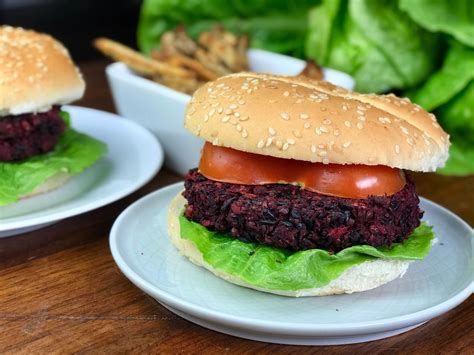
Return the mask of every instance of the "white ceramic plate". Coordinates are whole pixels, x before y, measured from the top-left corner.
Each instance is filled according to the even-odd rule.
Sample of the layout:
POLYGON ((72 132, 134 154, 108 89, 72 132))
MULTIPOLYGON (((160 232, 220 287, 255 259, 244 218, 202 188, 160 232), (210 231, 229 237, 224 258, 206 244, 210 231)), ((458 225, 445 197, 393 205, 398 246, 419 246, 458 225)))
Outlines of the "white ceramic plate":
POLYGON ((87 212, 113 202, 133 192, 148 182, 158 171, 161 167, 163 162, 163 151, 157 139, 149 131, 135 123, 113 114, 86 108, 65 105, 64 110, 71 114, 72 126, 79 131, 87 134, 106 143, 108 147, 108 153, 94 165, 81 174, 74 177, 60 189, 38 196, 22 200, 13 204, 0 207, 0 237, 15 235, 36 229, 66 218, 87 212))
POLYGON ((289 298, 260 292, 227 283, 206 270, 196 266, 180 255, 168 239, 166 214, 169 202, 183 186, 179 183, 154 192, 133 204, 122 213, 113 226, 110 239, 110 245, 113 257, 121 270, 133 283, 173 312, 191 321, 211 329, 240 337, 268 342, 307 345, 327 345, 353 343, 374 340, 405 332, 457 306, 471 294, 473 269, 472 252, 472 229, 458 217, 435 203, 422 199, 421 207, 425 210, 425 219, 433 225, 438 241, 426 259, 412 264, 404 277, 371 291, 346 295, 306 298, 289 298))

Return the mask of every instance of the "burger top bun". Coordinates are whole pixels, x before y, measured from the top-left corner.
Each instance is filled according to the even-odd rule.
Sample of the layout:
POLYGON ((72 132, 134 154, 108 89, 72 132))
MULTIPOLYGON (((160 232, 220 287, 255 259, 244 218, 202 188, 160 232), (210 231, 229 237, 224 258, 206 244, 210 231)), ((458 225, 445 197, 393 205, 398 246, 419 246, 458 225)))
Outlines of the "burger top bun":
POLYGON ((7 26, 0 26, 0 116, 15 115, 48 110, 53 105, 59 105, 68 103, 82 97, 85 87, 81 74, 72 61, 66 48, 59 42, 48 35, 39 33, 29 30, 7 26))
POLYGON ((283 158, 325 163, 379 165, 418 171, 433 171, 443 166, 448 157, 449 137, 438 124, 435 117, 407 99, 399 98, 393 95, 360 94, 333 85, 327 82, 313 80, 303 77, 289 77, 251 73, 240 73, 226 76, 206 84, 195 92, 186 110, 185 127, 194 134, 216 145, 253 153, 283 158))

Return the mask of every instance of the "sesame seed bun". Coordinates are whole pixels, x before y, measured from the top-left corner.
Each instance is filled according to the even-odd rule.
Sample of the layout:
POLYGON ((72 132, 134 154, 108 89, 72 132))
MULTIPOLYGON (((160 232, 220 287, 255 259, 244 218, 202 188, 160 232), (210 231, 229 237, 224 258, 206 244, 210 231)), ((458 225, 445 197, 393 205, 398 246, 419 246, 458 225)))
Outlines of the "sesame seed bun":
POLYGON ((82 97, 85 87, 81 74, 72 61, 66 48, 50 36, 32 31, 8 26, 0 26, 0 116, 15 115, 25 113, 46 111, 53 105, 65 104, 78 99, 82 97))
POLYGON ((317 296, 322 296, 338 294, 360 292, 372 289, 380 286, 403 276, 407 270, 411 261, 399 260, 378 259, 360 264, 349 268, 338 277, 325 286, 290 291, 286 290, 268 289, 253 286, 240 278, 234 275, 229 274, 225 271, 214 268, 205 261, 201 253, 192 241, 180 237, 180 229, 178 217, 184 207, 185 200, 179 192, 171 203, 168 210, 168 228, 170 239, 173 244, 179 251, 183 255, 196 265, 203 267, 224 280, 241 286, 265 292, 292 297, 317 296))
POLYGON ((71 179, 72 175, 68 174, 69 173, 60 172, 46 180, 46 181, 37 187, 31 192, 21 197, 22 199, 31 197, 46 193, 57 189, 63 186, 67 182, 71 179))
POLYGON ((379 165, 418 171, 433 171, 443 166, 448 157, 449 137, 438 124, 434 116, 408 100, 391 95, 360 94, 320 81, 316 81, 302 77, 288 77, 251 73, 240 73, 226 76, 206 84, 195 92, 186 110, 185 127, 194 134, 216 145, 228 147, 247 152, 283 158, 325 163, 379 165))

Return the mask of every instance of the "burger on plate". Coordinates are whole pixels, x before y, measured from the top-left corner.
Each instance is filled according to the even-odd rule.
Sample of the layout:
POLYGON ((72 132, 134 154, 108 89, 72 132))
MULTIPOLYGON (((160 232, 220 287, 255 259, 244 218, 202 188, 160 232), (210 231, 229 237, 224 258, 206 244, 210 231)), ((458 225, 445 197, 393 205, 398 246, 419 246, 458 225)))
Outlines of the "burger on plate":
POLYGON ((448 155, 449 137, 438 124, 435 117, 409 101, 392 95, 364 95, 329 84, 298 77, 286 77, 248 73, 241 73, 223 77, 200 88, 194 95, 187 109, 185 124, 188 130, 206 141, 198 169, 190 170, 185 178, 185 190, 174 199, 169 210, 169 227, 172 243, 190 260, 229 282, 262 291, 289 296, 310 296, 357 292, 372 289, 404 275, 410 263, 428 255, 434 237, 431 228, 420 222, 422 215, 414 183, 407 171, 432 171, 444 164, 448 155))
POLYGON ((72 129, 68 113, 62 110, 61 105, 69 103, 82 97, 85 87, 81 74, 75 66, 63 45, 48 35, 9 26, 0 26, 0 206, 10 204, 24 197, 41 193, 57 188, 63 184, 72 176, 80 173, 100 158, 107 151, 104 144, 72 129))

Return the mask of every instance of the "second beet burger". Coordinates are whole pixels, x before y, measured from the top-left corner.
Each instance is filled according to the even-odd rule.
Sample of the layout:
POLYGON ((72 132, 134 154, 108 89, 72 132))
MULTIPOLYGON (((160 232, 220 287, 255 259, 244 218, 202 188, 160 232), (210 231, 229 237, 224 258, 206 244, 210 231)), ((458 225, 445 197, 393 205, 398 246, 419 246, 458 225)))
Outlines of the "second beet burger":
POLYGON ((356 292, 374 288, 404 275, 411 261, 423 259, 428 253, 433 239, 431 228, 419 222, 422 216, 414 183, 405 170, 432 171, 445 163, 450 140, 433 116, 407 100, 390 95, 363 95, 322 82, 306 79, 242 73, 221 78, 204 86, 195 93, 187 109, 185 125, 190 131, 206 140, 198 169, 192 170, 186 175, 184 192, 175 198, 169 212, 169 228, 173 243, 190 260, 228 281, 258 290, 289 296, 309 296, 356 292))

